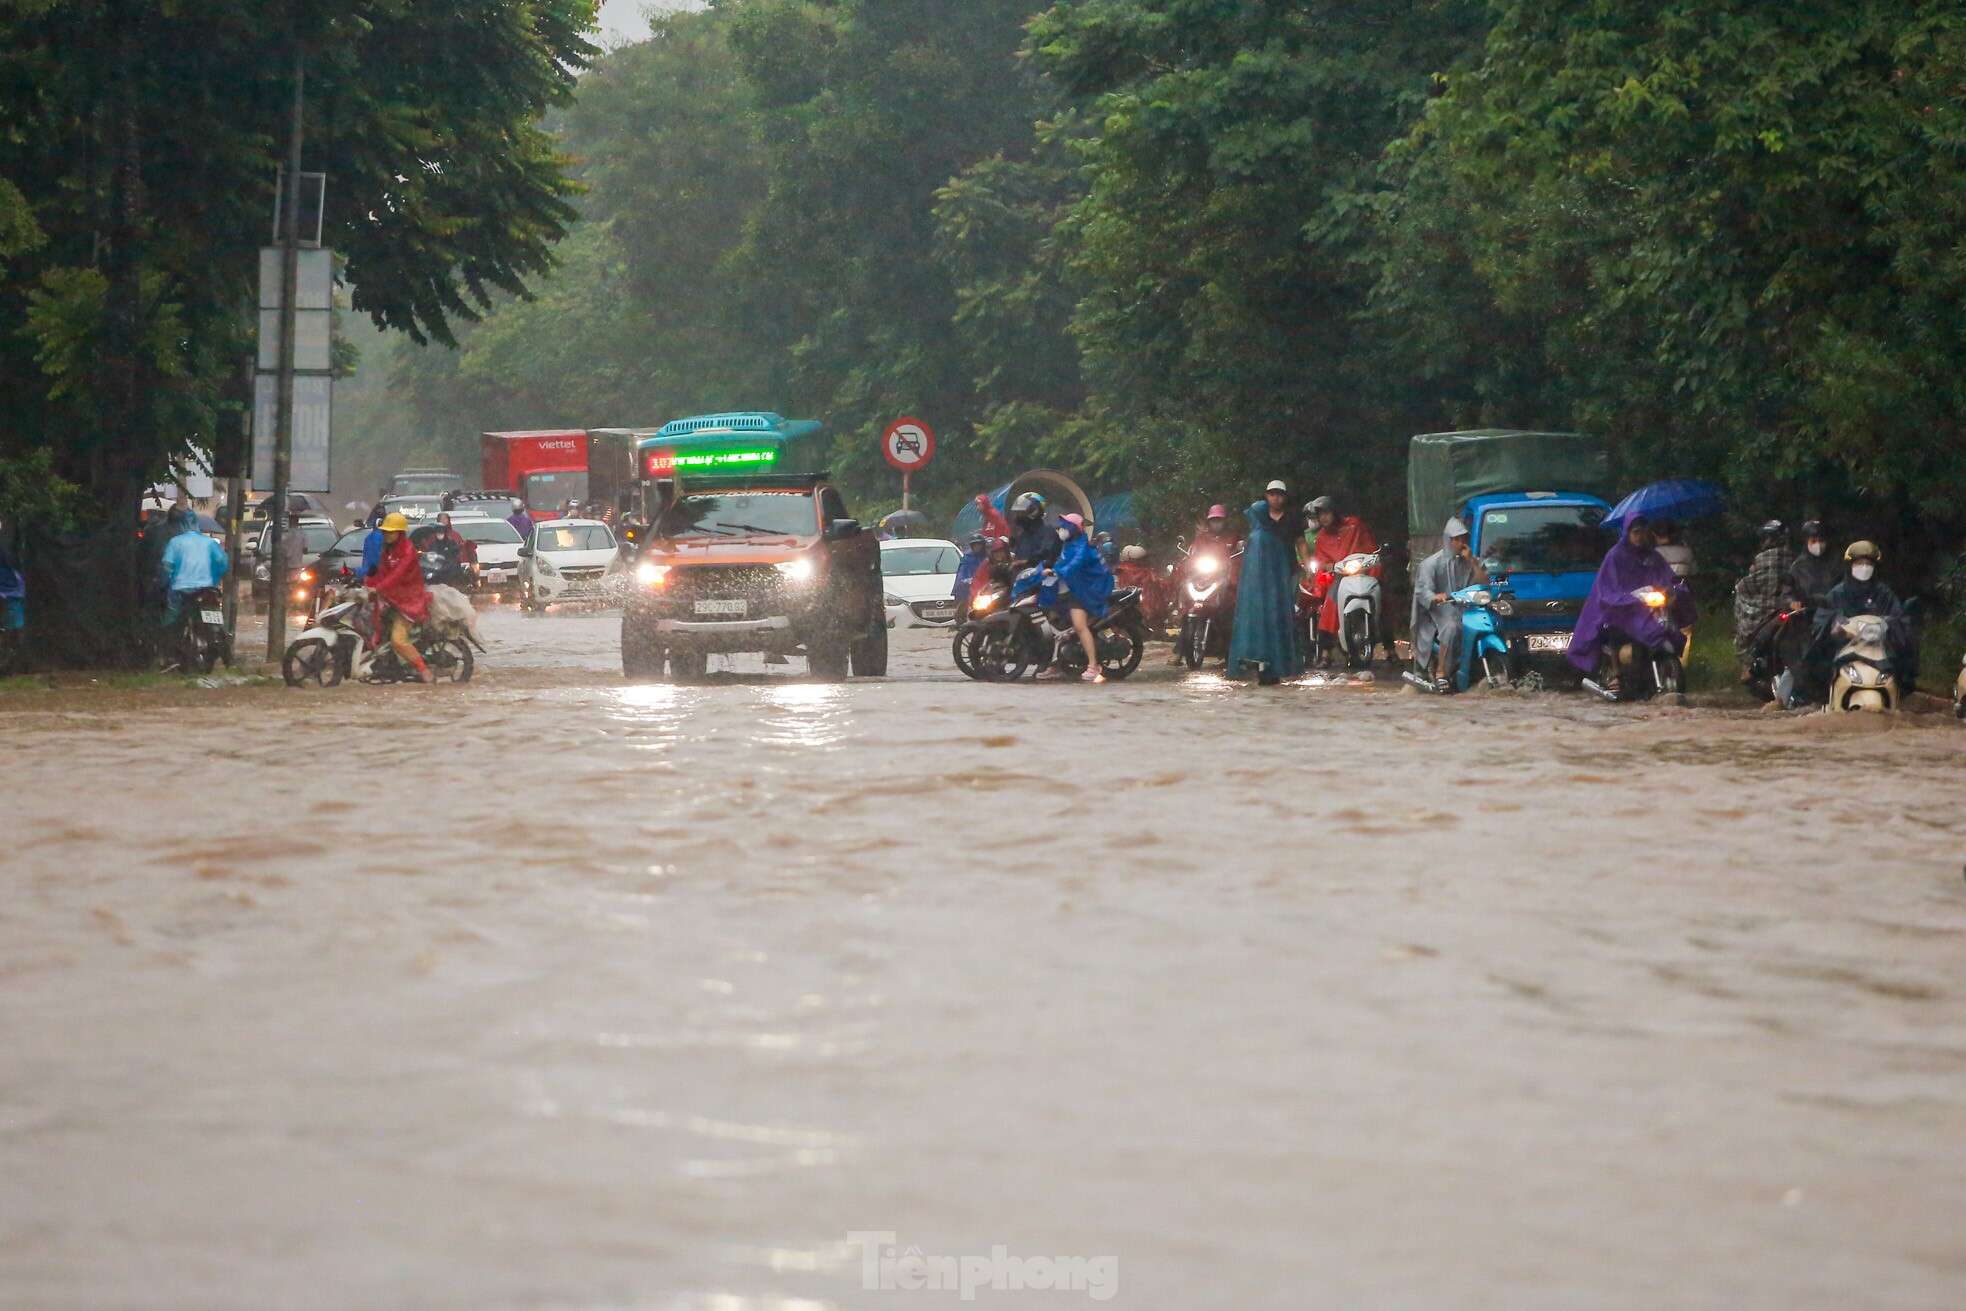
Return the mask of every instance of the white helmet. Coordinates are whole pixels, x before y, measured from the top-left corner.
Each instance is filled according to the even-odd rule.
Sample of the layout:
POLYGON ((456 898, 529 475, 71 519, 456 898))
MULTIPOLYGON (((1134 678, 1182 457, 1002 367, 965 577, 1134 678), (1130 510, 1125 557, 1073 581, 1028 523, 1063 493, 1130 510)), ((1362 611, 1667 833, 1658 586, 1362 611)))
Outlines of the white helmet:
POLYGON ((1133 544, 1122 548, 1119 559, 1124 562, 1137 562, 1145 559, 1147 555, 1145 548, 1137 544, 1133 544))

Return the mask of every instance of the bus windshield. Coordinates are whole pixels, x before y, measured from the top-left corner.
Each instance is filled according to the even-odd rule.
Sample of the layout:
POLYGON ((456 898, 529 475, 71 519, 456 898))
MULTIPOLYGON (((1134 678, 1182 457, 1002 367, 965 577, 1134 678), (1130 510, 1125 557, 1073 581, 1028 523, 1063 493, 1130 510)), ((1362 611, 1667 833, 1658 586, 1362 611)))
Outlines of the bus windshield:
POLYGON ((1481 547, 1484 558, 1499 565, 1502 572, 1596 572, 1610 543, 1599 525, 1606 511, 1594 506, 1534 505, 1487 510, 1483 513, 1481 547))

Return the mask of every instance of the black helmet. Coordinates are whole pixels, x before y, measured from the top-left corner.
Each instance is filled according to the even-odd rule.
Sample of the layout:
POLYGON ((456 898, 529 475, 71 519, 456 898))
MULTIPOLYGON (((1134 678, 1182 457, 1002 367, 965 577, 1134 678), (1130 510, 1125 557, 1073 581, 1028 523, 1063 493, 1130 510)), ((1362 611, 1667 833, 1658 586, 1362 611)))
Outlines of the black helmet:
POLYGON ((1021 518, 1034 519, 1043 517, 1046 503, 1042 495, 1034 492, 1027 492, 1019 495, 1013 503, 1012 513, 1021 518))
POLYGON ((986 546, 986 541, 985 536, 979 532, 972 535, 967 542, 967 546, 972 549, 980 549, 986 546))
POLYGON ((1801 529, 1805 538, 1811 537, 1816 538, 1826 538, 1827 536, 1823 522, 1818 519, 1807 519, 1801 525, 1801 529))
POLYGON ((1333 498, 1327 495, 1320 495, 1306 504, 1305 513, 1314 520, 1319 513, 1328 511, 1336 515, 1336 506, 1333 498))

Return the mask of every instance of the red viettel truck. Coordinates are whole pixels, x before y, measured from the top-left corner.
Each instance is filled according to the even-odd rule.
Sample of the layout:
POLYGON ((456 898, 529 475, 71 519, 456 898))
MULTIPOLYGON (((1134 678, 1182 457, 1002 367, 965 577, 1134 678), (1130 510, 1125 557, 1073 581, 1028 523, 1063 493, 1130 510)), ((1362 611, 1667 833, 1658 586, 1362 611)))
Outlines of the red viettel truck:
POLYGON ((509 490, 519 496, 535 519, 558 517, 568 501, 586 502, 589 498, 588 436, 584 430, 531 430, 484 433, 481 442, 483 486, 489 490, 509 490))

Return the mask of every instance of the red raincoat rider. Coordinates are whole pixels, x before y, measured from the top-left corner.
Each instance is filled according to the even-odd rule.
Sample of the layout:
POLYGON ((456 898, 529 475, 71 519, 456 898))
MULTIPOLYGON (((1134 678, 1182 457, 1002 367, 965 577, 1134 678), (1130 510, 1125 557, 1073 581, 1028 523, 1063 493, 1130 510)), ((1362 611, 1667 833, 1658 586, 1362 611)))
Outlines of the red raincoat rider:
MULTIPOLYGON (((1325 576, 1317 579, 1323 598, 1318 620, 1319 631, 1335 635, 1340 627, 1335 582, 1337 564, 1350 555, 1375 553, 1379 546, 1370 530, 1357 515, 1339 515, 1331 497, 1319 496, 1307 507, 1315 521, 1317 529, 1314 552, 1314 571, 1325 576)), ((1379 567, 1375 566, 1366 572, 1375 578, 1382 576, 1379 567)))
POLYGON ((382 522, 384 542, 380 563, 367 584, 371 592, 378 631, 376 639, 378 643, 386 609, 390 644, 405 664, 413 668, 422 682, 432 682, 431 674, 411 638, 411 625, 427 622, 431 597, 423 579, 420 556, 409 538, 407 520, 399 513, 390 513, 382 522))

